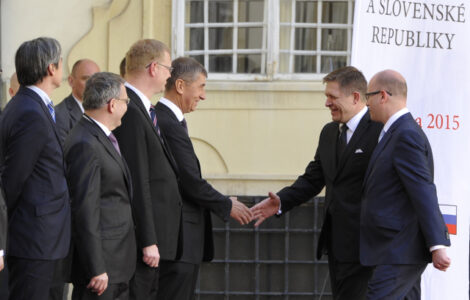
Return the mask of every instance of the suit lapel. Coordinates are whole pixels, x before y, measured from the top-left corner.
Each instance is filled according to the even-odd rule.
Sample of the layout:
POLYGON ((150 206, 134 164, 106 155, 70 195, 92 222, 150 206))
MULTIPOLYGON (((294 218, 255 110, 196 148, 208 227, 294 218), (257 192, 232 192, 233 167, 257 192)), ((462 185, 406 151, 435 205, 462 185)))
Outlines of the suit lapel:
POLYGON ((332 129, 330 133, 326 136, 326 140, 324 144, 324 145, 328 146, 327 147, 326 151, 322 151, 322 154, 326 154, 328 156, 324 158, 322 156, 321 160, 323 164, 323 161, 326 165, 324 170, 331 170, 332 174, 331 178, 333 179, 336 175, 337 171, 336 150, 337 145, 337 141, 339 137, 339 123, 335 123, 335 125, 332 129))
POLYGON ((388 143, 393 135, 394 131, 406 120, 407 116, 410 116, 409 112, 396 120, 384 135, 376 147, 373 153, 372 154, 366 173, 363 185, 365 185, 367 181, 370 174, 375 167, 375 162, 376 164, 377 159, 388 143))
POLYGON ((344 152, 341 156, 338 165, 337 170, 337 174, 339 174, 341 170, 344 166, 346 162, 353 153, 353 151, 358 148, 356 148, 357 143, 361 140, 361 138, 366 131, 370 124, 370 117, 369 112, 366 112, 366 113, 362 118, 354 132, 344 152))
POLYGON ((70 115, 73 123, 75 124, 80 118, 83 113, 73 97, 73 95, 71 95, 64 101, 66 101, 66 105, 68 110, 70 111, 70 115))
POLYGON ((46 115, 46 116, 49 120, 53 131, 57 139, 59 146, 63 153, 63 148, 59 134, 57 130, 57 127, 55 122, 52 118, 51 114, 48 108, 44 103, 44 102, 41 98, 37 93, 30 89, 25 87, 21 87, 22 91, 30 96, 36 101, 37 101, 46 115))
POLYGON ((124 160, 114 147, 112 143, 99 126, 92 120, 88 116, 89 120, 83 117, 80 121, 85 128, 88 128, 91 134, 96 137, 99 142, 103 145, 106 150, 110 155, 118 164, 122 170, 125 178, 129 193, 131 192, 131 188, 129 172, 126 165, 124 160))

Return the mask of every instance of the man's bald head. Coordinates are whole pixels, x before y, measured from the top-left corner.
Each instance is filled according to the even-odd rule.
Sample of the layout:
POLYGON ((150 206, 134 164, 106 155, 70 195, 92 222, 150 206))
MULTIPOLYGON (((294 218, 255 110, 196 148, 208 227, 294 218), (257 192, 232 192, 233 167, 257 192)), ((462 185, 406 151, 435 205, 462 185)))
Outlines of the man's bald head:
POLYGON ((10 79, 10 86, 8 90, 10 97, 12 97, 16 94, 19 89, 20 86, 18 80, 16 72, 14 72, 10 79))
POLYGON ((401 74, 396 71, 392 70, 384 70, 374 75, 370 82, 374 84, 374 88, 387 91, 393 95, 402 98, 406 99, 407 95, 407 86, 405 78, 401 74))
POLYGON ((100 71, 99 67, 94 61, 87 59, 81 59, 76 62, 73 66, 70 74, 68 78, 68 82, 72 89, 72 93, 79 101, 83 101, 83 94, 85 87, 86 80, 94 74, 100 71))

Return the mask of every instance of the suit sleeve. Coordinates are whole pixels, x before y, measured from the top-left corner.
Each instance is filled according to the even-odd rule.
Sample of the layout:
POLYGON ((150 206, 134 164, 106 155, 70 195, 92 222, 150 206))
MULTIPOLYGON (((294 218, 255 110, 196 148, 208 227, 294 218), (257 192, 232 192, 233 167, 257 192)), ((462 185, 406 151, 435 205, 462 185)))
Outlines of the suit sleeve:
POLYGON ((451 245, 447 237, 447 230, 440 211, 436 192, 436 188, 433 182, 432 159, 432 153, 425 140, 417 131, 409 130, 403 132, 399 138, 396 146, 394 160, 394 165, 399 177, 414 208, 417 215, 421 230, 424 235, 427 247, 438 245, 451 245))
POLYGON ((210 210, 226 222, 229 218, 231 210, 232 204, 230 199, 216 190, 204 179, 201 176, 199 163, 190 139, 183 127, 176 123, 172 126, 164 126, 166 139, 170 145, 171 150, 179 168, 182 191, 186 198, 203 207, 210 210))
POLYGON ((148 160, 152 155, 148 153, 146 139, 145 132, 143 121, 139 114, 140 112, 134 109, 129 111, 124 115, 121 126, 117 128, 114 132, 119 142, 120 149, 125 158, 131 173, 133 188, 133 196, 132 207, 135 213, 136 231, 139 248, 143 248, 151 245, 158 244, 157 234, 155 230, 155 225, 153 211, 153 203, 150 188, 150 173, 148 160))
POLYGON ((0 190, 0 250, 1 250, 5 251, 6 249, 7 226, 8 223, 7 218, 7 212, 3 197, 3 191, 0 190))
POLYGON ((44 147, 46 141, 43 137, 44 133, 50 130, 47 126, 49 121, 36 110, 28 110, 21 115, 12 127, 8 139, 6 153, 4 153, 5 160, 4 163, 4 169, 2 173, 2 182, 5 194, 5 200, 9 211, 11 211, 16 207, 18 198, 23 188, 24 184, 33 171, 37 161, 44 147))
POLYGON ((101 183, 100 168, 100 164, 92 145, 84 142, 80 142, 72 145, 66 152, 67 174, 71 196, 72 218, 72 228, 74 228, 74 240, 80 261, 90 278, 106 272, 105 263, 103 256, 101 240, 100 219, 100 189, 101 183))
POLYGON ((324 177, 319 150, 318 148, 314 160, 309 163, 303 175, 299 176, 295 182, 291 186, 284 188, 277 193, 281 200, 281 208, 283 214, 294 207, 304 203, 321 192, 321 191, 325 185, 324 177))

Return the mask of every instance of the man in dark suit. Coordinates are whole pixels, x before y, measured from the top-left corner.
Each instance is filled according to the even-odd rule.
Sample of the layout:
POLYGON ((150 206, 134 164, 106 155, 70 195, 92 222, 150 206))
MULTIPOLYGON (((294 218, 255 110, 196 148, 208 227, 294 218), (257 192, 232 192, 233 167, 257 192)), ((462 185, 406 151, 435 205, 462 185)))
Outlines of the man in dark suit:
POLYGON ((160 41, 147 39, 135 42, 126 54, 126 90, 131 101, 126 114, 122 120, 122 125, 114 131, 119 143, 121 151, 127 162, 133 179, 133 187, 134 193, 133 204, 136 220, 136 232, 138 252, 136 271, 130 286, 130 299, 152 300, 156 298, 159 282, 159 269, 164 270, 165 266, 158 268, 160 260, 170 261, 176 259, 180 254, 181 214, 182 204, 178 186, 178 172, 177 167, 163 140, 157 121, 152 119, 153 109, 150 98, 164 89, 164 85, 170 74, 169 68, 171 61, 168 47, 160 41))
POLYGON ((372 154, 364 180, 363 201, 360 230, 360 255, 361 263, 366 266, 374 266, 387 265, 386 272, 382 272, 381 283, 369 287, 368 299, 403 299, 413 284, 419 279, 427 264, 432 261, 437 269, 444 271, 450 266, 450 260, 446 254, 446 246, 450 245, 448 232, 439 209, 435 186, 433 182, 433 160, 431 147, 426 136, 406 107, 407 87, 405 79, 397 71, 387 70, 378 73, 371 79, 366 96, 368 98, 367 105, 370 110, 371 119, 384 124, 379 143, 372 154))
POLYGON ((3 190, 1 187, 1 181, 0 184, 0 273, 4 268, 4 258, 6 246, 7 230, 7 211, 3 195, 3 190))
POLYGON ((369 159, 377 143, 378 136, 382 128, 381 124, 371 121, 365 102, 365 94, 367 87, 366 79, 360 71, 353 67, 345 67, 334 71, 324 77, 326 102, 325 104, 330 110, 333 122, 326 124, 322 130, 314 160, 309 163, 304 173, 290 186, 283 189, 276 194, 269 192, 269 197, 252 208, 257 226, 267 218, 276 214, 281 215, 314 197, 326 186, 325 206, 323 223, 317 248, 317 257, 319 260, 324 253, 328 254, 330 280, 334 299, 365 299, 367 291, 367 283, 372 273, 372 268, 361 266, 359 260, 359 232, 362 184, 369 159))
POLYGON ((83 99, 84 115, 70 133, 65 142, 65 158, 67 165, 67 176, 70 188, 72 211, 73 252, 72 279, 74 286, 72 299, 128 299, 128 284, 135 270, 136 252, 134 225, 131 208, 132 188, 130 174, 125 161, 121 156, 117 141, 111 131, 121 124, 121 118, 125 114, 129 100, 121 77, 115 74, 105 72, 92 75, 87 82, 83 99))
POLYGON ((55 114, 50 95, 55 88, 59 86, 62 80, 62 64, 60 44, 53 38, 38 38, 23 43, 16 52, 15 63, 20 89, 7 105, 0 122, 0 164, 2 185, 4 189, 9 221, 7 254, 8 258, 10 299, 48 299, 49 291, 56 261, 66 256, 69 250, 70 240, 70 205, 63 158, 63 152, 55 123, 55 114))
POLYGON ((66 137, 75 124, 79 121, 84 111, 82 104, 86 80, 100 70, 98 66, 94 61, 87 59, 81 59, 74 63, 72 70, 68 78, 68 82, 72 90, 71 94, 55 107, 56 113, 57 125, 62 142, 64 142, 66 137))
MULTIPOLYGON (((199 162, 188 134, 186 123, 183 114, 195 111, 198 102, 205 99, 205 84, 207 73, 203 66, 193 59, 181 57, 172 62, 172 76, 167 80, 164 97, 157 103, 156 112, 160 127, 173 154, 180 171, 180 186, 183 199, 183 252, 179 261, 174 261, 168 269, 170 273, 175 275, 179 284, 170 284, 167 279, 162 281, 166 288, 159 291, 158 299, 192 299, 197 279, 199 266, 202 261, 209 261, 213 259, 214 251, 210 211, 214 213, 227 223, 229 215, 242 224, 248 224, 251 220, 251 213, 248 208, 234 197, 228 197, 221 194, 202 178, 199 162)), ((162 272, 161 276, 165 277, 169 275, 162 272)))

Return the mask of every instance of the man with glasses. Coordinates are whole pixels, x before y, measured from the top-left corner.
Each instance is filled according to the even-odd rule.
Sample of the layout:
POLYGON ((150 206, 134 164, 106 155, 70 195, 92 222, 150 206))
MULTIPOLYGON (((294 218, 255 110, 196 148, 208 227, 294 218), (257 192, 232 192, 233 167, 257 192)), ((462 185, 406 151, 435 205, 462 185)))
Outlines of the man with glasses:
POLYGON ((355 68, 350 66, 335 70, 324 77, 326 102, 325 106, 329 108, 333 122, 328 123, 323 127, 314 159, 307 166, 305 172, 290 186, 283 189, 276 194, 270 192, 267 198, 252 208, 256 221, 255 226, 259 226, 265 219, 274 215, 282 215, 317 195, 326 187, 325 205, 323 223, 317 247, 317 258, 320 259, 323 254, 327 254, 331 286, 334 300, 366 299, 367 283, 372 274, 372 268, 362 266, 359 261, 359 235, 362 183, 369 159, 376 145, 382 125, 371 120, 366 105, 365 95, 367 87, 367 82, 363 74, 355 68))
POLYGON ((122 120, 122 125, 114 131, 119 143, 122 155, 126 158, 133 180, 133 206, 136 223, 136 234, 138 251, 136 271, 130 285, 130 299, 152 300, 156 298, 159 285, 159 260, 172 261, 178 259, 181 254, 181 225, 182 203, 178 185, 179 176, 178 169, 168 148, 156 118, 154 108, 150 100, 152 96, 163 91, 166 81, 170 77, 171 61, 169 48, 162 42, 151 39, 142 39, 133 44, 126 55, 126 63, 125 84, 127 93, 131 101, 126 114, 122 120))
POLYGON ((420 277, 428 263, 432 261, 435 268, 444 271, 450 266, 450 260, 446 254, 446 246, 450 246, 449 235, 438 205, 436 190, 433 180, 433 160, 431 147, 426 136, 406 107, 407 93, 406 81, 401 74, 392 70, 385 70, 374 75, 369 84, 367 96, 371 119, 384 124, 377 146, 372 154, 364 179, 363 204, 361 215, 360 242, 360 260, 364 266, 381 267, 381 283, 369 286, 368 299, 403 299, 420 277))
POLYGON ((47 300, 56 263, 68 254, 70 242, 70 204, 63 157, 63 151, 56 127, 55 111, 50 96, 54 89, 60 86, 62 79, 62 68, 61 47, 56 39, 42 37, 22 43, 15 55, 15 65, 20 88, 7 105, 0 121, 0 161, 1 179, 8 211, 8 247, 6 251, 9 273, 10 298, 15 300, 28 299, 47 300))

